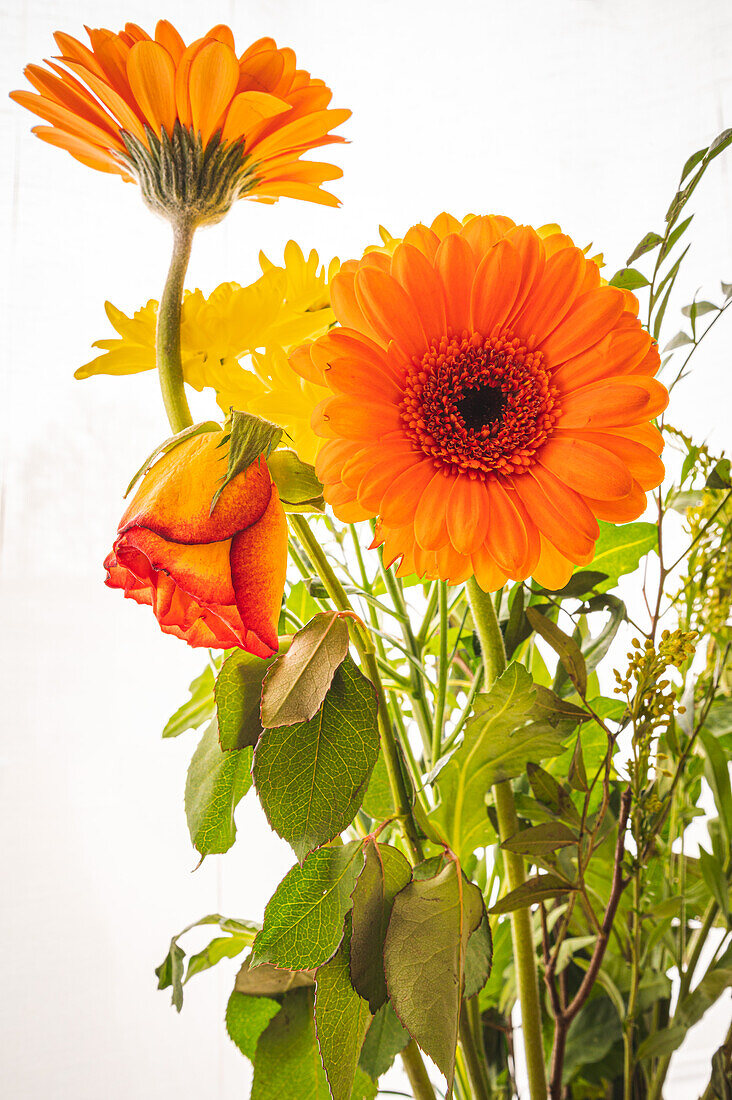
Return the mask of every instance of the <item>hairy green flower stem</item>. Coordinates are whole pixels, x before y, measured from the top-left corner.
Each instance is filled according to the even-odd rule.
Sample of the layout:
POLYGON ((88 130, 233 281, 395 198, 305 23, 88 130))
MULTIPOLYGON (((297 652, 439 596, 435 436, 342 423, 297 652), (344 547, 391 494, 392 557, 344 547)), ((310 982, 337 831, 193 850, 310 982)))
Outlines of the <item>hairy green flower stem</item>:
MULTIPOLYGON (((546 1100, 547 1089, 543 1049, 539 987, 529 908, 520 908, 511 913, 512 936, 526 1060, 531 1100, 546 1100)), ((506 668, 506 659, 502 636, 491 596, 482 590, 472 576, 467 583, 467 592, 475 627, 480 641, 485 672, 485 690, 489 690, 496 679, 506 668)), ((493 791, 501 842, 519 831, 511 782, 502 780, 493 787, 493 791)), ((516 853, 504 851, 503 856, 510 890, 515 890, 525 882, 524 859, 516 853)))
POLYGON ((173 225, 174 240, 172 257, 162 296, 158 308, 156 336, 156 358, 163 401, 170 425, 174 433, 180 432, 193 423, 185 392, 181 356, 181 313, 184 282, 190 256, 195 226, 192 220, 182 216, 173 225))

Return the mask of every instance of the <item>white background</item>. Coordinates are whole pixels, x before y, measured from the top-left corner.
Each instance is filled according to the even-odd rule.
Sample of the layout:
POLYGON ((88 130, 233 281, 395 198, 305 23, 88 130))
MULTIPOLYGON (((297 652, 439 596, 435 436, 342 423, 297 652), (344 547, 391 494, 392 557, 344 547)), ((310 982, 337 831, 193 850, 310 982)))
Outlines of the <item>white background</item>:
MULTIPOLYGON (((121 512, 121 491, 143 457, 167 432, 155 378, 72 380, 74 368, 91 358, 90 342, 111 334, 102 308, 105 297, 129 312, 159 294, 168 260, 168 228, 145 211, 136 188, 87 169, 30 136, 31 116, 4 98, 0 98, 1 147, 3 492, 0 793, 3 912, 0 1094, 14 1100, 125 1100, 129 1098, 238 1100, 246 1094, 247 1065, 225 1036, 221 1020, 236 964, 225 964, 188 986, 183 1013, 177 1018, 152 977, 172 933, 209 911, 259 919, 272 888, 292 862, 290 851, 270 834, 251 794, 238 811, 239 842, 225 858, 211 857, 196 873, 181 804, 185 772, 197 735, 162 743, 159 732, 204 657, 158 631, 151 615, 102 586, 102 566, 121 512)), ((358 255, 382 222, 396 233, 443 210, 507 213, 520 222, 558 221, 581 245, 593 240, 614 272, 646 230, 659 228, 684 159, 732 122, 732 10, 725 0, 542 0, 272 1, 170 4, 161 12, 148 2, 5 1, 2 5, 2 88, 22 87, 22 65, 56 52, 50 34, 59 27, 81 37, 83 21, 116 29, 130 18, 151 29, 160 14, 176 22, 185 38, 197 37, 217 20, 232 24, 240 48, 265 33, 296 49, 300 63, 331 84, 337 106, 352 107, 348 146, 332 154, 347 174, 336 186, 344 206, 338 211, 285 200, 273 208, 242 202, 223 224, 198 235, 188 285, 210 291, 219 281, 255 278, 259 247, 276 261, 291 236, 325 257, 358 255)), ((701 286, 713 296, 719 278, 732 281, 730 153, 716 161, 698 194, 693 248, 682 274, 679 306, 701 286)), ((671 412, 671 419, 719 449, 729 444, 729 323, 721 322, 671 412)), ((674 1062, 669 1100, 696 1097, 728 1020, 728 1008, 703 1023, 674 1062)))

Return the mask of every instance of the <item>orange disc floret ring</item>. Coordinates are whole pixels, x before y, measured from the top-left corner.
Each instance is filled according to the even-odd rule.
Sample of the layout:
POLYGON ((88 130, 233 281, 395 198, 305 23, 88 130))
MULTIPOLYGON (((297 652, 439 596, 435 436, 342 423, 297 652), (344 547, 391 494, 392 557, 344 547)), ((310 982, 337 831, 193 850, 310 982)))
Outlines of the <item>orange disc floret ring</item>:
POLYGON ((501 216, 472 217, 463 222, 443 213, 430 226, 416 225, 393 250, 370 250, 361 260, 345 263, 332 283, 332 304, 340 326, 292 355, 292 368, 320 388, 322 398, 311 420, 322 441, 315 465, 335 514, 347 522, 377 516, 377 538, 388 563, 399 560, 399 571, 458 583, 474 575, 485 591, 531 576, 550 589, 564 586, 575 567, 592 561, 600 521, 623 522, 637 518, 646 508, 646 493, 663 480, 662 437, 652 421, 666 406, 668 394, 654 377, 660 364, 657 346, 639 323, 635 296, 605 284, 597 264, 555 227, 536 230, 501 216))
POLYGON ((207 432, 184 441, 157 461, 146 475, 121 521, 112 551, 105 561, 107 586, 122 589, 126 597, 151 606, 162 630, 187 641, 189 645, 216 648, 239 647, 266 659, 279 648, 277 630, 287 566, 287 524, 284 511, 263 457, 226 484, 211 512, 211 501, 227 471, 227 448, 221 448, 221 432, 207 432))

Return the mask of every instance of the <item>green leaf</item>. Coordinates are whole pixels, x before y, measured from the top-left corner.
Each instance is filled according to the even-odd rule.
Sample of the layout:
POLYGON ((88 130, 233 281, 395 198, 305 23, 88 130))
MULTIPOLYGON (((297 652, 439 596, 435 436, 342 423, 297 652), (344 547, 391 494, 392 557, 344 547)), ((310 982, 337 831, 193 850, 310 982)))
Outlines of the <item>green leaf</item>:
POLYGON ((686 306, 682 307, 681 311, 683 315, 692 318, 702 316, 710 312, 718 312, 720 307, 709 301, 704 300, 700 301, 696 301, 686 306))
POLYGON ((614 588, 621 576, 634 572, 645 555, 653 550, 657 550, 657 529, 655 524, 644 522, 629 523, 620 526, 600 521, 600 534, 595 547, 595 555, 591 564, 608 574, 608 580, 600 586, 604 589, 614 588))
POLYGON ((654 249, 662 242, 663 238, 657 233, 649 230, 641 240, 628 258, 627 262, 628 266, 635 262, 641 256, 654 249))
POLYGON ((376 821, 381 821, 393 815, 395 811, 393 797, 387 771, 384 755, 380 752, 367 786, 362 806, 363 811, 376 821))
POLYGON ((284 995, 280 1009, 260 1036, 257 1046, 251 1095, 251 1100, 332 1100, 322 1065, 315 1032, 312 991, 305 989, 299 989, 284 995))
POLYGON ((189 689, 191 698, 186 702, 171 716, 163 730, 162 737, 167 738, 175 737, 189 729, 197 728, 206 721, 213 717, 215 711, 214 696, 214 677, 212 667, 208 664, 203 672, 191 682, 189 689))
POLYGON ((172 1003, 178 1012, 182 1010, 183 996, 183 977, 185 952, 177 942, 177 937, 174 937, 171 942, 170 949, 163 962, 155 969, 155 973, 158 978, 158 990, 172 987, 172 1003))
POLYGON ((571 722, 575 724, 588 721, 592 717, 586 710, 560 697, 552 690, 541 685, 535 684, 536 698, 534 709, 535 716, 547 719, 551 725, 556 726, 561 722, 571 722))
POLYGON ((522 665, 513 662, 487 693, 478 695, 474 715, 466 726, 464 739, 437 776, 436 785, 441 801, 429 816, 444 833, 452 849, 461 860, 466 860, 473 851, 491 838, 492 832, 486 809, 486 794, 495 783, 521 774, 529 761, 538 761, 562 752, 562 736, 544 720, 525 724, 533 715, 535 693, 530 675, 522 665))
POLYGON ((635 1056, 637 1061, 641 1061, 648 1058, 656 1058, 672 1054, 682 1043, 689 1028, 678 1026, 663 1029, 653 1033, 646 1038, 639 1046, 635 1056))
POLYGON ((625 603, 614 595, 604 593, 590 599, 587 603, 587 611, 592 612, 600 610, 607 610, 610 614, 609 620, 597 636, 589 639, 584 645, 582 651, 587 671, 590 672, 594 670, 608 651, 620 627, 627 617, 627 611, 625 603))
POLYGON ((728 920, 730 911, 729 900, 730 885, 721 862, 716 856, 707 852, 704 848, 700 848, 699 855, 699 865, 705 882, 712 896, 717 903, 726 920, 728 920))
POLYGON ((579 598, 607 580, 607 574, 600 572, 581 569, 574 573, 567 584, 562 589, 538 589, 539 592, 548 592, 560 599, 579 598))
POLYGON ((351 823, 361 803, 365 789, 379 753, 379 738, 375 689, 349 656, 338 669, 320 710, 310 721, 265 730, 258 743, 254 759, 253 774, 259 798, 272 828, 291 845, 299 859, 338 835, 351 823))
POLYGON ((395 1058, 406 1046, 410 1039, 409 1034, 398 1019, 391 1002, 386 1002, 373 1017, 364 1041, 359 1062, 360 1067, 376 1082, 391 1066, 395 1058))
POLYGON ((186 440, 208 432, 221 432, 221 425, 216 422, 210 421, 189 426, 157 446, 134 475, 124 494, 125 499, 137 483, 152 467, 158 459, 178 446, 186 440))
POLYGON ((554 623, 534 607, 529 607, 526 612, 527 617, 532 627, 551 647, 558 655, 562 665, 581 696, 585 695, 587 683, 587 672, 583 656, 579 646, 575 640, 567 635, 554 623))
POLYGON ((663 354, 682 346, 692 345, 694 341, 688 334, 683 331, 679 331, 663 348, 663 354))
POLYGON ((332 957, 341 942, 345 917, 352 907, 352 893, 363 864, 363 841, 351 841, 344 845, 318 849, 309 856, 302 865, 295 865, 281 882, 266 908, 263 927, 255 941, 252 954, 252 966, 263 963, 294 970, 307 970, 320 965, 332 957))
POLYGON ((491 930, 488 919, 485 914, 478 928, 471 934, 467 945, 465 961, 465 981, 464 996, 466 1000, 480 993, 486 985, 491 973, 493 954, 493 946, 491 930))
POLYGON ((725 458, 718 461, 708 476, 705 487, 712 490, 725 489, 731 488, 731 466, 730 459, 725 458))
POLYGON ((732 846, 732 791, 730 782, 729 763, 728 759, 718 740, 709 731, 702 729, 700 739, 705 755, 705 776, 714 796, 715 805, 728 847, 732 846))
POLYGON ((691 215, 676 227, 662 246, 659 255, 659 264, 663 258, 670 252, 683 234, 688 228, 695 215, 691 215))
POLYGON ((571 798, 569 791, 561 785, 557 781, 552 775, 534 763, 529 763, 527 767, 527 774, 532 791, 538 802, 545 806, 555 815, 570 823, 579 826, 580 818, 571 798))
POLYGON ((581 1066, 598 1064, 622 1037, 621 1023, 614 1006, 609 1000, 592 998, 580 1011, 570 1026, 567 1041, 563 1074, 563 1083, 569 1083, 581 1066))
POLYGON ((231 995, 227 1004, 225 1020, 227 1033, 236 1046, 250 1061, 254 1062, 258 1040, 272 1019, 280 1010, 281 1004, 267 997, 249 996, 234 990, 231 995))
POLYGON ((682 183, 697 164, 703 160, 707 153, 709 147, 704 147, 693 154, 688 158, 684 166, 680 179, 680 183, 682 183))
POLYGON ((221 494, 228 483, 240 474, 245 472, 262 455, 266 460, 277 447, 283 434, 283 429, 263 419, 251 414, 232 409, 220 446, 228 445, 228 456, 227 471, 211 502, 210 510, 212 514, 221 494))
POLYGON ((220 746, 226 752, 255 746, 262 732, 260 710, 263 679, 277 658, 263 659, 236 648, 225 661, 216 680, 215 696, 220 746))
POLYGON ((250 943, 259 927, 253 923, 226 918, 219 914, 210 914, 187 926, 171 939, 170 947, 165 959, 155 970, 159 980, 158 989, 173 987, 172 1002, 180 1013, 183 1000, 183 962, 186 953, 180 946, 178 941, 188 932, 197 927, 216 925, 222 930, 237 936, 246 936, 250 943))
POLYGON ((256 965, 253 969, 250 965, 251 955, 245 960, 236 976, 235 991, 251 996, 264 996, 277 997, 298 988, 314 988, 315 970, 296 971, 278 968, 267 964, 256 965))
POLYGON ((529 878, 521 885, 507 894, 488 910, 490 914, 503 914, 538 903, 540 901, 566 894, 573 889, 570 883, 552 874, 543 874, 529 878))
POLYGON ((309 593, 308 588, 305 582, 301 580, 292 586, 286 600, 286 605, 288 609, 292 611, 303 624, 307 623, 311 618, 319 613, 320 609, 318 605, 309 593))
POLYGON ((345 659, 349 646, 348 624, 335 610, 318 614, 294 636, 287 653, 275 660, 265 678, 262 694, 262 723, 266 728, 287 726, 309 721, 319 711, 333 680, 334 674, 345 659))
POLYGON ((251 769, 252 750, 248 748, 231 752, 224 752, 219 742, 217 722, 213 720, 207 727, 189 765, 185 790, 185 810, 192 843, 202 856, 226 852, 233 845, 236 835, 234 810, 252 784, 251 769))
POLYGON ((250 934, 234 935, 214 938, 202 951, 190 957, 185 980, 186 982, 197 974, 210 968, 225 958, 233 958, 250 946, 254 938, 254 931, 250 934))
POLYGON ((520 831, 502 842, 501 848, 529 856, 542 855, 553 852, 563 847, 577 843, 577 835, 565 825, 559 822, 551 822, 531 827, 520 831))
POLYGON ((403 855, 396 849, 387 845, 380 845, 370 837, 364 844, 364 865, 353 892, 352 928, 350 948, 350 973, 354 988, 368 1002, 372 1015, 385 1003, 387 994, 383 957, 384 942, 395 896, 411 880, 411 867, 403 855))
POLYGON ((287 449, 273 451, 268 459, 268 468, 273 481, 277 488, 280 499, 286 512, 323 512, 325 508, 323 496, 323 487, 317 477, 313 466, 301 461, 294 451, 287 449))
POLYGON ((627 267, 617 271, 610 281, 610 285, 618 288, 632 291, 650 285, 650 281, 639 271, 631 267, 627 267))
POLYGON ((333 1100, 350 1100, 362 1045, 371 1017, 368 1005, 352 987, 349 970, 349 939, 347 931, 343 942, 331 960, 319 967, 316 973, 315 1022, 320 1053, 333 1100))
POLYGON ((732 141, 732 127, 721 132, 712 142, 709 147, 705 158, 707 162, 711 161, 728 147, 732 141))
POLYGON ((452 1087, 460 1011, 464 985, 465 961, 468 939, 482 921, 485 913, 482 895, 476 886, 465 879, 458 865, 452 859, 435 877, 409 883, 396 897, 385 943, 384 958, 388 989, 397 1015, 415 1040, 435 1063, 446 1078, 449 1093, 452 1087))
POLYGON ((577 738, 574 749, 568 772, 568 781, 573 790, 583 792, 588 792, 588 784, 583 754, 581 734, 577 738))

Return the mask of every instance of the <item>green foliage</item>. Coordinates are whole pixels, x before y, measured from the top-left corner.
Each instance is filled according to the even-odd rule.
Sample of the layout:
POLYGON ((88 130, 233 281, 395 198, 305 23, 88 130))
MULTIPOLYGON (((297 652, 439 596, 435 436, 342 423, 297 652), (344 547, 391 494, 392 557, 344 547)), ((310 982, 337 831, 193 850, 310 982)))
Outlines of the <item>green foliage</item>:
POLYGON ((466 860, 475 849, 491 840, 493 832, 487 813, 485 797, 493 783, 521 774, 529 761, 537 762, 562 751, 562 735, 545 720, 531 721, 535 704, 535 694, 530 676, 523 666, 514 662, 486 694, 477 697, 474 716, 467 724, 463 742, 436 777, 436 788, 441 801, 430 816, 461 860, 466 860))
POLYGON ((225 660, 217 678, 215 688, 215 701, 220 745, 223 750, 230 751, 255 746, 262 732, 260 712, 263 679, 277 658, 262 659, 238 648, 225 660))
POLYGON ((410 1036, 399 1020, 391 1003, 386 1001, 372 1019, 364 1040, 360 1056, 359 1065, 375 1082, 391 1067, 396 1056, 402 1051, 409 1041, 410 1036))
POLYGON ((164 960, 155 970, 158 980, 158 989, 172 988, 172 1003, 180 1013, 183 1003, 183 984, 196 974, 214 965, 223 958, 231 958, 238 954, 252 943, 259 926, 250 922, 234 920, 217 914, 211 914, 189 925, 172 938, 169 950, 164 960), (228 937, 217 937, 203 951, 192 957, 189 961, 188 971, 184 980, 184 960, 187 952, 180 946, 179 940, 194 928, 216 925, 219 929, 228 933, 228 937))
POLYGON ((284 431, 276 425, 251 414, 232 409, 227 420, 219 447, 228 445, 227 471, 213 497, 210 508, 212 514, 221 494, 228 483, 240 474, 245 472, 262 455, 266 460, 278 446, 284 431))
POLYGON ((214 674, 211 666, 207 665, 201 674, 192 681, 189 689, 191 698, 187 701, 173 714, 164 727, 162 734, 162 738, 169 738, 176 737, 189 729, 194 729, 212 718, 215 712, 214 693, 214 674))
POLYGON ((268 727, 288 726, 309 721, 321 708, 337 670, 343 662, 348 651, 349 637, 347 622, 334 611, 315 615, 294 637, 287 653, 275 660, 265 678, 261 702, 262 724, 268 727))
POLYGON ((293 867, 277 888, 266 908, 263 927, 255 941, 252 956, 253 965, 266 962, 278 967, 303 971, 321 965, 331 957, 341 942, 345 917, 352 907, 352 892, 364 861, 362 841, 351 841, 344 845, 322 848, 310 854, 303 864, 293 867))
POLYGON ((227 1004, 225 1021, 228 1034, 232 1041, 249 1060, 254 1062, 258 1040, 272 1019, 280 1010, 280 1003, 269 998, 250 996, 233 990, 227 1004))
POLYGON ((657 549, 657 529, 654 523, 642 522, 630 523, 619 526, 599 521, 600 534, 595 546, 595 552, 592 563, 593 568, 603 572, 607 575, 607 580, 599 584, 598 588, 605 590, 615 588, 620 577, 633 572, 637 569, 642 558, 652 551, 657 549))
POLYGON ((352 930, 350 949, 350 975, 355 989, 368 1003, 373 1015, 388 999, 383 958, 383 947, 395 896, 407 885, 411 878, 411 867, 403 855, 396 849, 369 839, 364 844, 364 864, 353 892, 352 930))
POLYGON ((450 1090, 453 1079, 460 1010, 465 978, 465 962, 468 940, 484 919, 485 910, 482 895, 476 886, 465 880, 457 862, 449 861, 437 875, 410 883, 396 896, 385 943, 384 956, 387 983, 392 1003, 402 1023, 444 1074, 450 1090))
POLYGON ((286 512, 323 512, 325 508, 323 497, 323 487, 317 477, 313 466, 301 461, 293 450, 286 449, 272 451, 268 459, 268 467, 273 481, 276 486, 281 501, 286 512))
POLYGON ((369 1006, 352 987, 349 969, 349 937, 347 932, 334 957, 318 968, 316 975, 315 1022, 321 1058, 333 1100, 350 1100, 363 1041, 371 1020, 369 1006))
POLYGON ((379 752, 376 699, 373 685, 347 656, 337 669, 320 709, 309 721, 265 730, 259 740, 254 758, 253 774, 260 800, 271 825, 291 846, 300 859, 321 845, 331 840, 350 824, 359 806, 379 752))
POLYGON ((225 852, 233 845, 236 835, 234 812, 237 806, 252 784, 251 771, 252 749, 248 748, 226 752, 219 742, 217 721, 213 720, 206 729, 190 763, 185 788, 185 810, 192 843, 202 856, 225 852))

